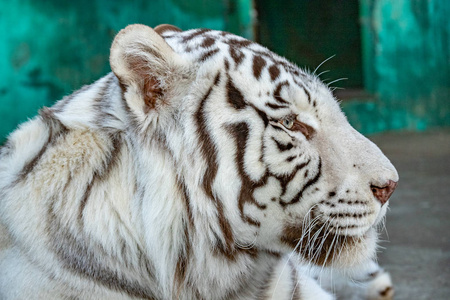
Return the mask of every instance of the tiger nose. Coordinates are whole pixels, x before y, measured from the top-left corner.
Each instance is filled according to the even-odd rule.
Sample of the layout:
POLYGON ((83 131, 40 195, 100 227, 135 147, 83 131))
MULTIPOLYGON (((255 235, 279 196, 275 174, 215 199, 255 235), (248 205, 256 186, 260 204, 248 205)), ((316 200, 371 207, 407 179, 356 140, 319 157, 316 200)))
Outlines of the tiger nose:
POLYGON ((397 186, 398 182, 392 181, 394 180, 389 180, 386 185, 385 185, 381 187, 373 185, 370 186, 372 192, 375 197, 376 198, 380 201, 381 205, 384 205, 388 200, 394 191, 397 186))

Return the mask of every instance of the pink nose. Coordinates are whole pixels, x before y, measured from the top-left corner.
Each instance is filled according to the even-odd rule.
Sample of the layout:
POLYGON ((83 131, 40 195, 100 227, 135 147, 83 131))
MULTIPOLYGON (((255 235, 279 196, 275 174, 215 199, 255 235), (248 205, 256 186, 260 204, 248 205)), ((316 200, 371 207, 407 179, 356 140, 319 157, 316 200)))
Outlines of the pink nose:
POLYGON ((381 205, 385 204, 388 200, 394 191, 397 186, 398 182, 393 181, 389 180, 385 186, 380 187, 373 185, 370 186, 371 189, 374 196, 380 201, 381 205))

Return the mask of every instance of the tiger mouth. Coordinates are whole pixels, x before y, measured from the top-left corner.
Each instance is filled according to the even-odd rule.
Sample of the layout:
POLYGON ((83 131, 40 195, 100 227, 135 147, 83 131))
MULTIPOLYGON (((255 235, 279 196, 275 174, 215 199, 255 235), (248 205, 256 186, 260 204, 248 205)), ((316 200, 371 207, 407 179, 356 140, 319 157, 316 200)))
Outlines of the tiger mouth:
POLYGON ((364 225, 348 224, 344 225, 336 224, 329 223, 327 230, 335 235, 348 237, 359 238, 364 237, 367 233, 373 226, 364 225))
POLYGON ((330 265, 335 261, 339 259, 343 251, 350 251, 354 248, 356 252, 364 244, 369 237, 369 233, 373 227, 369 227, 362 234, 356 235, 350 235, 341 229, 330 230, 325 223, 315 225, 311 228, 303 228, 298 225, 292 225, 284 227, 282 238, 281 237, 282 242, 292 247, 294 251, 302 256, 306 260, 314 264, 326 266, 330 265))
MULTIPOLYGON (((376 226, 376 212, 372 209, 349 209, 342 205, 336 207, 333 205, 331 210, 326 207, 323 210, 315 206, 308 217, 312 220, 319 220, 319 227, 325 227, 325 229, 315 227, 314 229, 327 231, 339 236, 349 236, 357 238, 363 237, 372 227, 376 226)), ((340 205, 340 203, 336 204, 340 205)))

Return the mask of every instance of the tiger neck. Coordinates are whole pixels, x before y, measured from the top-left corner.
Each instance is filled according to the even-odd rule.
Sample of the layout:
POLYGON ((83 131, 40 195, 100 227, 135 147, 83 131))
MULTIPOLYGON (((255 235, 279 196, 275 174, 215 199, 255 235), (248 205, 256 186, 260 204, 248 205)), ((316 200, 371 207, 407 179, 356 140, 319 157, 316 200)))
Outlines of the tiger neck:
MULTIPOLYGON (((110 74, 105 79, 105 86, 111 85, 110 96, 115 95, 111 105, 100 105, 101 109, 108 110, 100 124, 92 124, 101 130, 117 127, 121 135, 114 148, 121 148, 115 153, 123 163, 121 174, 130 174, 120 180, 122 188, 117 188, 128 191, 128 213, 118 226, 127 226, 133 239, 132 246, 127 246, 129 252, 143 251, 147 268, 140 268, 142 273, 138 281, 152 281, 166 298, 180 292, 187 295, 185 299, 202 298, 214 298, 218 296, 229 299, 240 289, 247 288, 255 270, 261 263, 261 256, 255 248, 241 249, 235 245, 235 236, 229 223, 227 211, 207 193, 199 193, 205 189, 198 186, 198 180, 190 170, 200 168, 199 166, 186 165, 187 158, 175 160, 188 154, 176 153, 177 147, 167 144, 173 140, 178 140, 155 132, 145 132, 143 136, 135 138, 137 133, 142 131, 122 125, 118 120, 132 119, 124 101, 124 96, 114 76, 110 74), (195 210, 200 207, 205 211, 195 210), (155 274, 145 274, 150 271, 155 274)), ((117 199, 111 204, 119 211, 123 200, 117 199)), ((113 182, 111 186, 118 185, 113 182)))
POLYGON ((241 289, 247 288, 254 272, 261 259, 256 248, 241 249, 235 245, 232 235, 228 236, 226 230, 231 230, 220 217, 225 218, 225 213, 217 219, 214 215, 216 204, 204 194, 194 193, 202 188, 192 186, 194 179, 179 175, 181 166, 173 161, 173 157, 168 149, 162 151, 160 141, 150 139, 152 143, 138 146, 135 150, 135 168, 138 174, 137 179, 138 211, 142 222, 141 233, 145 242, 148 257, 153 265, 159 281, 158 285, 165 288, 164 295, 172 295, 179 291, 193 298, 202 298, 211 299, 220 296, 230 299, 241 289), (213 213, 204 212, 195 209, 199 205, 213 213), (149 147, 143 152, 141 147, 149 147))

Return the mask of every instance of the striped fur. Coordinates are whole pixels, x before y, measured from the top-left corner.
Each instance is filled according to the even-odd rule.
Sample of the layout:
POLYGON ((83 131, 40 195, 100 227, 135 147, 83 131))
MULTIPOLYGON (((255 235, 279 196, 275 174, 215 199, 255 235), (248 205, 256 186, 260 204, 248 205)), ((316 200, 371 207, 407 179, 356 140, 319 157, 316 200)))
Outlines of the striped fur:
POLYGON ((349 125, 328 88, 315 77, 257 44, 228 33, 202 29, 183 32, 172 26, 159 27, 155 31, 143 25, 131 25, 117 35, 111 49, 111 73, 47 108, 12 133, 0 153, 0 215, 4 236, 0 250, 0 299, 332 299, 340 295, 352 295, 356 298, 387 299, 392 295, 390 279, 373 261, 377 237, 376 228, 385 215, 386 207, 375 198, 369 186, 399 180, 396 170, 378 148, 349 125), (355 280, 363 283, 354 287, 348 288, 355 280))

